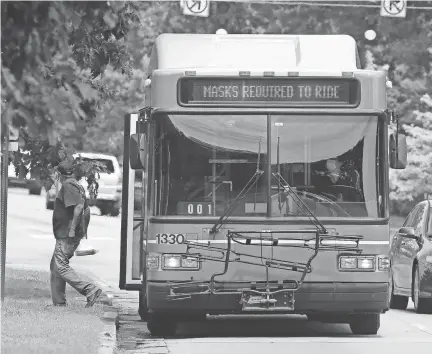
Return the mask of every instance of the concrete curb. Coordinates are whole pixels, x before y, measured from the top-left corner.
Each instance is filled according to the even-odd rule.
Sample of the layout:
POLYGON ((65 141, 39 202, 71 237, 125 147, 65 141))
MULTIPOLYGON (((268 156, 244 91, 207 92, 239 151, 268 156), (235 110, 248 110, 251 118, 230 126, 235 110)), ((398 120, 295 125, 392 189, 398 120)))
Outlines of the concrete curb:
POLYGON ((118 312, 114 311, 108 311, 110 312, 105 312, 101 319, 103 323, 103 327, 100 336, 100 346, 98 350, 98 354, 113 354, 115 350, 116 346, 117 338, 116 339, 117 334, 118 312))

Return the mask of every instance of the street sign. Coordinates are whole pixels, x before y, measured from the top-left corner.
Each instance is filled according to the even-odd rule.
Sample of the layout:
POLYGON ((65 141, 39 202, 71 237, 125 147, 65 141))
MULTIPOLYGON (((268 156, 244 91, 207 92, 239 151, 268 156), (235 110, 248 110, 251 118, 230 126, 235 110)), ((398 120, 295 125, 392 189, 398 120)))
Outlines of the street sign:
POLYGON ((9 125, 9 142, 16 141, 18 141, 19 137, 19 129, 18 129, 11 125, 9 125))
POLYGON ((407 5, 407 1, 405 0, 382 0, 381 3, 381 8, 380 15, 386 17, 394 17, 405 18, 406 16, 407 5))
POLYGON ((208 17, 209 15, 210 1, 208 0, 185 0, 180 2, 180 4, 183 10, 183 14, 186 15, 196 16, 203 17, 208 17))
POLYGON ((18 150, 19 130, 10 124, 8 128, 9 132, 9 151, 16 151, 18 150))

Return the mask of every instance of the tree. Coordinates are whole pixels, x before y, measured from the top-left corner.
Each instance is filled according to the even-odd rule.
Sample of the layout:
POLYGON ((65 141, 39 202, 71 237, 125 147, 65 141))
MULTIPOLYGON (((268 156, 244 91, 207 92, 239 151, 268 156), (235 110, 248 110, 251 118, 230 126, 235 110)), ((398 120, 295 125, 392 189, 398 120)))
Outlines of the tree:
POLYGON ((393 203, 392 207, 392 211, 397 214, 406 215, 416 203, 423 199, 425 194, 432 194, 432 98, 426 94, 421 99, 422 105, 421 110, 417 110, 412 113, 415 117, 413 124, 404 124, 402 128, 407 137, 408 153, 408 164, 406 169, 402 170, 391 170, 390 175, 390 186, 391 190, 390 197, 393 203))
MULTIPOLYGON (((88 123, 95 119, 97 109, 112 95, 98 79, 102 76, 108 65, 126 75, 131 75, 131 56, 124 39, 132 25, 139 21, 136 4, 132 2, 75 2, 1 2, 2 16, 2 121, 5 125, 11 122, 20 128, 26 154, 18 153, 14 161, 17 172, 21 165, 30 170, 31 176, 45 179, 49 174, 49 166, 54 165, 62 158, 71 154, 73 150, 67 148, 60 138, 63 132, 80 131, 83 122, 88 123)), ((81 165, 84 174, 90 178, 99 168, 81 165)))
POLYGON ((108 67, 102 80, 103 84, 111 91, 116 93, 111 99, 105 102, 102 108, 91 125, 87 127, 86 132, 81 136, 82 145, 82 149, 89 151, 99 151, 105 153, 109 153, 121 158, 123 154, 123 136, 124 122, 123 118, 126 113, 137 111, 144 106, 144 88, 145 74, 142 69, 132 69, 130 74, 125 81, 125 76, 108 67), (99 142, 104 141, 103 147, 99 142))

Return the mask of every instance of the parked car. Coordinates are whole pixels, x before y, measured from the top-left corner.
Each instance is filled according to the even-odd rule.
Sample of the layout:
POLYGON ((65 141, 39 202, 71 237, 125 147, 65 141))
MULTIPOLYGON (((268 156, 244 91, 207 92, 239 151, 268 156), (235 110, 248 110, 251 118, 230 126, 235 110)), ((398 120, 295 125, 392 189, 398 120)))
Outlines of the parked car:
POLYGON ((404 222, 401 228, 396 232, 391 240, 390 259, 391 265, 390 288, 390 308, 397 309, 407 309, 409 297, 413 300, 415 309, 417 313, 432 313, 432 202, 428 200, 421 202, 415 206, 404 222))
POLYGON ((16 170, 13 164, 9 164, 8 167, 8 185, 11 187, 25 187, 26 185, 26 180, 23 175, 23 173, 18 174, 18 177, 16 174, 16 170))
MULTIPOLYGON (((101 154, 95 153, 81 152, 74 155, 75 158, 79 156, 84 160, 91 160, 99 162, 105 166, 108 173, 100 173, 99 185, 97 199, 89 199, 91 205, 97 206, 100 210, 102 215, 119 216, 121 204, 122 173, 117 158, 112 155, 101 154)), ((51 210, 54 206, 54 201, 61 186, 60 181, 54 185, 46 195, 46 208, 51 210)), ((88 198, 89 196, 87 182, 83 178, 80 182, 84 188, 88 198)))
POLYGON ((17 177, 16 170, 13 164, 9 164, 8 169, 8 182, 9 186, 13 187, 17 187, 26 188, 29 190, 29 194, 34 195, 40 195, 42 190, 42 185, 39 180, 30 178, 30 174, 25 175, 24 167, 20 172, 17 177))
POLYGON ((41 195, 42 188, 42 184, 40 180, 28 178, 26 182, 26 186, 29 191, 29 194, 34 195, 41 195))

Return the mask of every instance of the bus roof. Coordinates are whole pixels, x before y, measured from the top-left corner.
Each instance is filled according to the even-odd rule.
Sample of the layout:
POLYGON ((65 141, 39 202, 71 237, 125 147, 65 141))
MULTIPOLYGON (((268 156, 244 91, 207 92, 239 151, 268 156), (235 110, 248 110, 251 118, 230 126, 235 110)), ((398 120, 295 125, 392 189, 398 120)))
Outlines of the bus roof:
POLYGON ((157 37, 154 45, 148 70, 150 75, 156 69, 231 68, 229 69, 250 70, 264 69, 271 70, 320 70, 354 71, 360 69, 357 46, 354 38, 348 35, 277 35, 243 34, 162 34, 157 37))

